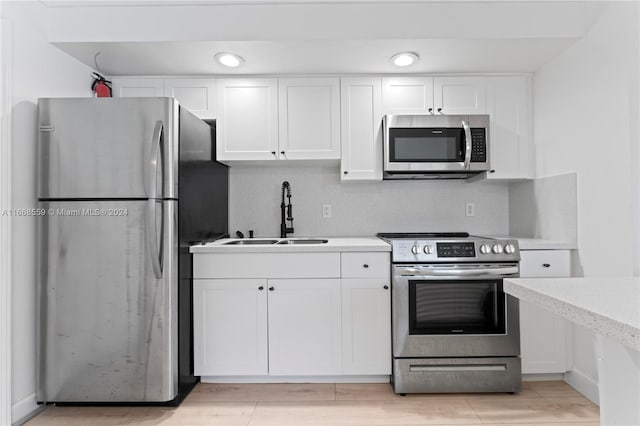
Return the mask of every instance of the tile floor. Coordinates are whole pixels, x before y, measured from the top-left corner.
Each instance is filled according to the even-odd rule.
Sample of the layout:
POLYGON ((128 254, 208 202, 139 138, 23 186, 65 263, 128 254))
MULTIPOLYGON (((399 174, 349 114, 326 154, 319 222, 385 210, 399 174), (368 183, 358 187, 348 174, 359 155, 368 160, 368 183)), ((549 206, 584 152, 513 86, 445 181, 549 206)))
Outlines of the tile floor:
POLYGON ((49 425, 53 426, 154 425, 194 426, 198 425, 293 426, 392 426, 425 425, 512 425, 595 426, 599 424, 599 410, 596 406, 564 382, 525 382, 521 393, 515 395, 505 394, 428 394, 400 396, 393 394, 390 384, 199 384, 179 407, 49 407, 25 424, 29 426, 49 425))

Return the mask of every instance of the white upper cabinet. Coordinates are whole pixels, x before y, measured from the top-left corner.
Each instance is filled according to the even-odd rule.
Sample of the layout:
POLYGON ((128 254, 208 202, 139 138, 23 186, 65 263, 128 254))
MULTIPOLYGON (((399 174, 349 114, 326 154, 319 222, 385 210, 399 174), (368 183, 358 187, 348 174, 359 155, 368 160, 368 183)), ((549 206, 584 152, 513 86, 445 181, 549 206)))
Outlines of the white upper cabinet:
POLYGON ((526 76, 502 76, 500 77, 487 77, 487 112, 490 116, 490 161, 491 169, 495 171, 487 175, 489 179, 533 179, 533 155, 531 98, 531 79, 526 76))
POLYGON ((336 160, 340 158, 340 95, 338 78, 299 78, 275 79, 226 79, 218 80, 217 89, 218 96, 217 147, 217 159, 221 161, 260 160, 336 160))
POLYGON ((183 79, 165 79, 164 86, 165 95, 177 99, 179 103, 197 116, 203 119, 216 119, 216 87, 215 80, 211 79, 197 79, 185 78, 183 79))
POLYGON ((433 113, 433 77, 384 77, 382 80, 383 93, 382 97, 383 105, 383 114, 410 114, 433 113))
POLYGON ((346 77, 341 79, 341 137, 342 135, 341 177, 342 181, 382 181, 382 114, 381 77, 346 77))
POLYGON ((112 91, 114 97, 159 97, 164 96, 164 79, 146 78, 112 78, 112 91))
POLYGON ((162 79, 142 78, 116 78, 112 80, 113 84, 113 97, 173 97, 183 106, 200 118, 205 119, 216 119, 216 105, 215 80, 211 79, 181 78, 162 79))
POLYGON ((483 114, 486 112, 485 97, 485 77, 435 77, 433 80, 433 90, 434 96, 433 105, 435 113, 448 114, 452 115, 459 114, 483 114))
POLYGON ((279 80, 279 153, 281 159, 340 159, 340 87, 338 78, 288 78, 279 80))
POLYGON ((383 89, 383 114, 485 114, 485 92, 484 77, 471 77, 461 76, 459 77, 386 77, 382 79, 383 89))
POLYGON ((277 159, 278 141, 278 98, 277 89, 278 85, 276 79, 219 79, 217 83, 217 107, 218 117, 216 125, 216 146, 217 160, 221 161, 236 160, 270 160, 277 159))

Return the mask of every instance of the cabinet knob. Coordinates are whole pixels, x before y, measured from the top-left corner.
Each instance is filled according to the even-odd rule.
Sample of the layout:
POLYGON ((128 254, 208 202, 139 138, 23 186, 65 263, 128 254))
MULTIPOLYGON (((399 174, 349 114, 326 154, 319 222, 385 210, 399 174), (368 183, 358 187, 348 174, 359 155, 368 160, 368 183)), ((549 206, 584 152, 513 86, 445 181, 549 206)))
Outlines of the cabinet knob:
POLYGON ((344 171, 343 174, 346 175, 349 173, 348 171, 344 171))
POLYGON ((259 290, 261 291, 265 288, 263 286, 259 286, 258 289, 259 290))
POLYGON ((437 110, 439 113, 442 112, 442 108, 438 108, 437 110))
POLYGON ((433 108, 429 108, 428 111, 429 113, 433 113, 433 108))
POLYGON ((269 291, 273 291, 276 289, 273 287, 269 287, 269 291))
POLYGON ((279 152, 283 155, 285 154, 285 151, 283 151, 279 152))
POLYGON ((271 151, 271 154, 275 156, 277 155, 276 152, 277 151, 271 151))
POLYGON ((551 266, 549 263, 546 263, 542 264, 543 267, 548 268, 551 266))
POLYGON ((388 291, 389 287, 388 285, 384 285, 383 287, 386 291, 387 289, 388 291))
POLYGON ((369 265, 367 264, 363 264, 363 268, 369 268, 369 265))

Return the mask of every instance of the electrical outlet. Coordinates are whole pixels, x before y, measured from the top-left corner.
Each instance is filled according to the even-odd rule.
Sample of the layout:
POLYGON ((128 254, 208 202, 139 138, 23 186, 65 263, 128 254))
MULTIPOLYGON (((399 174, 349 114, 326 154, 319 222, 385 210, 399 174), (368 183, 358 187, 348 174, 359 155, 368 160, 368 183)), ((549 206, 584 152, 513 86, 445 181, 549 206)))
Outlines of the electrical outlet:
POLYGON ((323 218, 327 219, 332 217, 332 208, 331 204, 323 204, 322 207, 322 214, 323 218))
POLYGON ((465 214, 467 217, 471 217, 475 216, 475 204, 471 202, 467 202, 465 206, 465 214))

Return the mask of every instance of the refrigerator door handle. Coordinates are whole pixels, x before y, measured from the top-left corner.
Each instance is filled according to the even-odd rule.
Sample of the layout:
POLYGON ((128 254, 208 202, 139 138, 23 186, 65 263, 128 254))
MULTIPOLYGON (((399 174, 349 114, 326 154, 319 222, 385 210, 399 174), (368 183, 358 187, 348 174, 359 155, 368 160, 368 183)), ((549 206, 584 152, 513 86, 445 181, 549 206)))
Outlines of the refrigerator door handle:
POLYGON ((158 198, 158 190, 157 173, 159 165, 158 162, 158 157, 160 153, 164 127, 162 121, 158 120, 155 124, 152 138, 150 156, 149 162, 150 166, 147 185, 148 189, 149 198, 158 198))
MULTIPOLYGON (((162 279, 163 273, 161 260, 163 256, 163 245, 158 243, 158 228, 156 223, 157 205, 162 203, 153 199, 148 200, 147 229, 145 233, 146 235, 146 241, 147 251, 150 253, 152 266, 154 274, 157 279, 162 279)), ((164 223, 164 212, 162 212, 162 226, 164 223)))

